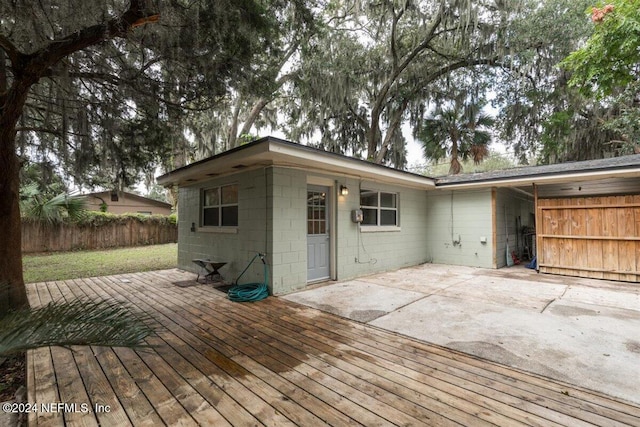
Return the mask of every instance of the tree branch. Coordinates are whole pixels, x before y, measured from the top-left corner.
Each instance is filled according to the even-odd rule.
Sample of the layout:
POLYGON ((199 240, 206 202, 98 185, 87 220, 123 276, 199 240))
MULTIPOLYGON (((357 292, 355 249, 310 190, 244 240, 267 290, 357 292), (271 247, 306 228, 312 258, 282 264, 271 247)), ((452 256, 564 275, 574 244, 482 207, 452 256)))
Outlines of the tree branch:
POLYGON ((9 39, 4 36, 0 34, 0 47, 7 55, 13 67, 14 67, 18 64, 21 53, 17 49, 9 39))
POLYGON ((8 86, 8 78, 6 66, 6 55, 5 51, 0 49, 0 105, 3 105, 4 103, 2 99, 7 90, 8 86))
POLYGON ((425 85, 429 84, 433 82, 444 75, 448 74, 452 71, 462 68, 475 66, 479 65, 502 66, 502 64, 498 60, 498 56, 492 58, 464 59, 447 65, 437 70, 428 76, 424 81, 425 85))
POLYGON ((72 78, 98 80, 102 82, 110 84, 114 86, 119 86, 122 80, 121 78, 112 74, 105 73, 91 72, 71 72, 67 75, 72 78))
POLYGON ((61 39, 54 40, 34 53, 28 56, 28 60, 23 72, 32 76, 36 81, 52 66, 68 55, 106 40, 119 37, 126 37, 129 31, 138 26, 151 22, 157 22, 160 16, 156 13, 147 11, 145 7, 146 0, 131 0, 129 7, 122 15, 109 21, 84 28, 61 39))
POLYGON ((382 111, 382 106, 392 85, 402 73, 413 61, 419 54, 427 48, 436 35, 436 31, 442 22, 445 6, 445 2, 441 2, 439 10, 426 35, 423 41, 415 47, 405 56, 400 65, 394 67, 393 71, 382 87, 376 98, 371 114, 371 131, 368 136, 368 158, 372 160, 376 157, 377 142, 376 140, 379 129, 379 118, 382 111))
POLYGON ((350 112, 353 114, 356 119, 361 125, 365 130, 366 133, 369 129, 369 125, 368 121, 359 114, 355 110, 351 104, 347 102, 346 97, 345 99, 345 103, 350 112))
MULTIPOLYGON (((256 103, 253 106, 239 133, 237 133, 237 126, 236 126, 234 138, 236 138, 249 133, 251 128, 263 110, 275 97, 278 90, 287 82, 293 80, 295 76, 295 72, 293 73, 289 73, 282 75, 275 80, 275 84, 273 92, 267 97, 260 97, 256 103)), ((299 47, 299 42, 294 42, 289 48, 280 62, 279 69, 280 71, 285 66, 287 62, 299 47)))
POLYGON ((63 135, 62 131, 44 128, 36 127, 16 127, 16 131, 19 132, 28 132, 47 133, 60 137, 63 135))
POLYGON ((406 9, 406 4, 398 14, 395 13, 395 9, 392 4, 392 11, 393 17, 391 31, 390 42, 390 46, 393 62, 393 68, 396 69, 398 65, 398 58, 396 46, 397 29, 397 25, 399 21, 403 15, 406 9))

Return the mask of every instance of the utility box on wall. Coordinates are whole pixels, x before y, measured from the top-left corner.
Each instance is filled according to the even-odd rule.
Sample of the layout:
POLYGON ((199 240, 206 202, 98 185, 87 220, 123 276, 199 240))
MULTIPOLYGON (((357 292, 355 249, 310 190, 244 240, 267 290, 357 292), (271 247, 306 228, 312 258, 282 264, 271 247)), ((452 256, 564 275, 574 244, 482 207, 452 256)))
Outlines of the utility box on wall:
POLYGON ((356 209, 351 211, 351 218, 352 222, 357 223, 362 223, 363 219, 363 211, 360 209, 356 209))

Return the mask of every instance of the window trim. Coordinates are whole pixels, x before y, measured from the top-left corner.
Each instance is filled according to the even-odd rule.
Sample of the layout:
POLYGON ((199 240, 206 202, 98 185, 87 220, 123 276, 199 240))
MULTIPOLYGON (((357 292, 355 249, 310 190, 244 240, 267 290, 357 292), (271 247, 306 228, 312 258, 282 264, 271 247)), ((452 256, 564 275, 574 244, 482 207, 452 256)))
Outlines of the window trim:
POLYGON ((237 223, 234 225, 222 225, 223 221, 222 215, 224 207, 231 207, 235 206, 238 210, 238 217, 239 215, 239 195, 236 203, 230 203, 222 204, 222 189, 225 187, 230 187, 234 186, 238 187, 237 193, 239 193, 239 187, 237 183, 229 183, 210 187, 202 188, 200 194, 200 218, 198 230, 196 231, 232 233, 236 232, 239 225, 239 216, 237 219, 237 223), (204 225, 205 209, 216 208, 218 209, 218 225, 204 225), (206 195, 205 197, 206 192, 212 190, 217 190, 218 194, 218 204, 205 206, 206 195))
POLYGON ((376 193, 377 197, 377 206, 363 205, 360 202, 360 209, 365 210, 365 209, 376 210, 376 214, 377 224, 367 224, 361 223, 359 224, 361 232, 386 231, 401 231, 400 223, 399 192, 385 191, 366 188, 360 188, 360 197, 364 191, 365 192, 376 193), (381 219, 381 211, 395 211, 395 224, 387 224, 383 225, 380 223, 381 219), (395 196, 395 207, 392 208, 381 206, 381 194, 390 194, 395 196))

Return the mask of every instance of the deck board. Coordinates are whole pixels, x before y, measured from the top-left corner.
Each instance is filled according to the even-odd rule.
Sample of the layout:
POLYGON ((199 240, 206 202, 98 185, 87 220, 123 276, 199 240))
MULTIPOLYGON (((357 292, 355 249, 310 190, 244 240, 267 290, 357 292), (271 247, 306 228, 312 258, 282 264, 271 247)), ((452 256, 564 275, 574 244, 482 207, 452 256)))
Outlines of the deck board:
POLYGON ((29 415, 30 425, 336 425, 423 425, 640 426, 640 407, 594 392, 352 321, 274 297, 255 303, 241 304, 228 301, 223 294, 206 285, 179 288, 171 282, 195 279, 195 275, 177 270, 170 270, 27 285, 29 300, 35 306, 54 300, 110 298, 121 301, 153 317, 159 333, 147 341, 153 348, 132 349, 89 347, 60 348, 54 347, 28 351, 28 397, 36 402, 83 403, 109 405, 110 413, 41 413, 29 415))

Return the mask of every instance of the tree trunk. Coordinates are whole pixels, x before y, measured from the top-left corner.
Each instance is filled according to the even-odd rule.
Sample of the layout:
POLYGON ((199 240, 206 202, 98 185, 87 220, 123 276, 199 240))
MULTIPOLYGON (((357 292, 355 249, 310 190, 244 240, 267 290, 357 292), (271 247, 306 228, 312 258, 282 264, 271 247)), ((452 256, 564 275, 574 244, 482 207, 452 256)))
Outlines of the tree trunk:
POLYGON ((0 245, 0 316, 8 310, 28 306, 22 268, 21 221, 19 203, 19 173, 21 165, 16 152, 16 126, 21 117, 30 88, 53 66, 68 55, 111 38, 126 37, 131 29, 150 22, 156 22, 159 15, 150 12, 147 6, 148 0, 130 0, 128 9, 119 17, 84 28, 65 37, 58 39, 28 55, 21 53, 7 38, 0 34, 0 47, 4 52, 1 57, 3 70, 0 76, 0 151, 0 227, 2 227, 3 241, 0 245), (11 65, 13 81, 8 89, 5 57, 7 56, 11 65))
POLYGON ((456 138, 452 138, 452 144, 451 157, 449 174, 451 174, 455 175, 459 174, 461 170, 461 166, 458 157, 458 142, 456 138))
POLYGON ((224 149, 225 151, 234 148, 238 145, 237 142, 239 134, 237 133, 239 116, 242 100, 242 98, 239 94, 233 107, 232 120, 230 127, 228 131, 226 142, 224 149))
POLYGON ((367 146, 367 161, 375 162, 377 155, 378 148, 378 144, 381 139, 379 122, 382 109, 380 105, 381 100, 377 100, 372 110, 369 129, 366 134, 367 146))
POLYGON ((23 278, 21 240, 21 221, 19 203, 19 181, 20 161, 16 154, 16 126, 22 111, 30 84, 19 82, 14 83, 6 95, 0 98, 0 163, 0 224, 2 228, 3 242, 0 246, 0 317, 9 310, 17 309, 28 306, 28 302, 23 278))
POLYGON ((261 113, 269 102, 270 101, 262 96, 253 106, 251 111, 247 119, 246 119, 240 132, 237 136, 239 137, 246 134, 249 134, 251 128, 261 113))
POLYGON ((408 99, 404 99, 400 107, 393 113, 391 122, 388 129, 381 147, 379 151, 376 156, 375 161, 376 164, 382 164, 383 161, 387 153, 391 146, 393 138, 398 131, 401 125, 403 115, 407 107, 408 103, 408 99))

